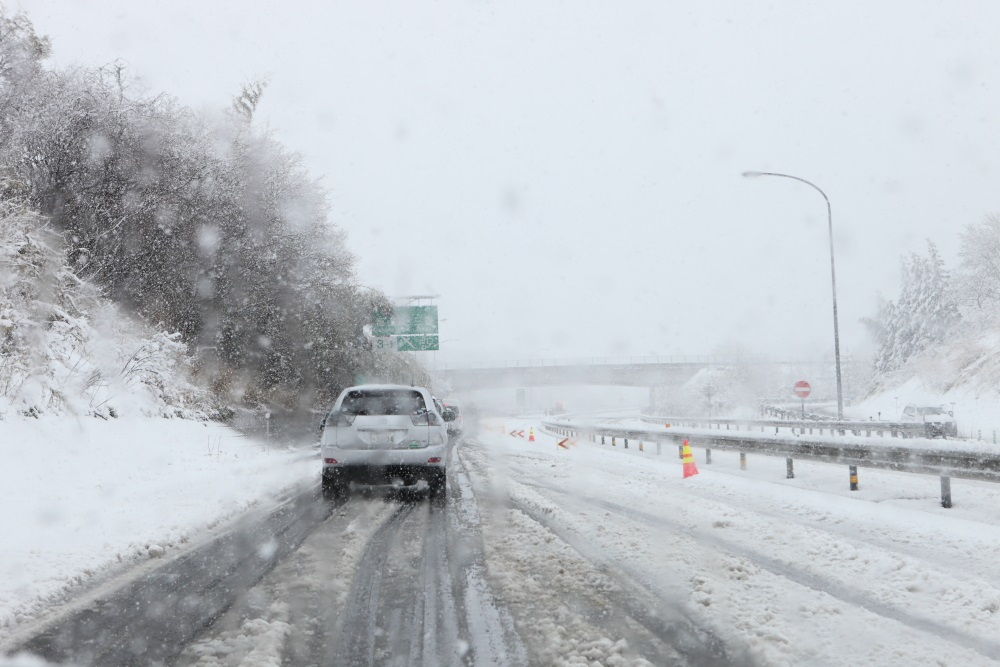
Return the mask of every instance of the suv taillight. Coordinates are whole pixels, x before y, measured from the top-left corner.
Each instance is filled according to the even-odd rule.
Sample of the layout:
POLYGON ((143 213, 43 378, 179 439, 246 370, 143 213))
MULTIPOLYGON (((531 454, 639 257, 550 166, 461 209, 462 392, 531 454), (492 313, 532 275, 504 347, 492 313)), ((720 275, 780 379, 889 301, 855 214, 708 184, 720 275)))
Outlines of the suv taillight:
POLYGON ((330 416, 327 420, 327 425, 336 427, 353 425, 353 423, 357 415, 342 412, 338 412, 330 415, 330 416))
POLYGON ((411 416, 411 420, 414 425, 437 425, 441 423, 437 413, 432 411, 425 411, 411 416))

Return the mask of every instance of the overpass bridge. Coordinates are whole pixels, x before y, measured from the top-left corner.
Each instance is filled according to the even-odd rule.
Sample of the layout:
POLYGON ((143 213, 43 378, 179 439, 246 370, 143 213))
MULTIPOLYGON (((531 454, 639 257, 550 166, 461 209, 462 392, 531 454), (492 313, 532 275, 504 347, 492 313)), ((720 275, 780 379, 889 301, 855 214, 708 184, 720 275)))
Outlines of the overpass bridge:
MULTIPOLYGON (((596 385, 647 388, 649 393, 648 406, 657 406, 703 371, 756 368, 771 378, 771 383, 787 384, 789 392, 796 379, 810 378, 817 396, 833 386, 833 361, 797 362, 779 362, 759 356, 739 355, 700 356, 685 355, 668 357, 650 356, 613 358, 599 357, 580 359, 536 359, 529 361, 486 362, 438 366, 434 372, 437 380, 447 384, 450 391, 461 392, 489 389, 525 389, 534 387, 596 385)), ((704 379, 707 386, 718 382, 718 376, 708 372, 704 379)), ((708 395, 709 407, 711 411, 711 395, 708 395)))
POLYGON ((603 385, 649 387, 682 385, 704 369, 716 367, 729 367, 740 364, 757 364, 772 363, 755 357, 693 356, 651 357, 595 358, 559 360, 553 359, 537 359, 532 362, 513 361, 500 363, 462 364, 450 364, 436 369, 436 376, 450 385, 453 390, 458 391, 492 388, 574 385, 603 385))

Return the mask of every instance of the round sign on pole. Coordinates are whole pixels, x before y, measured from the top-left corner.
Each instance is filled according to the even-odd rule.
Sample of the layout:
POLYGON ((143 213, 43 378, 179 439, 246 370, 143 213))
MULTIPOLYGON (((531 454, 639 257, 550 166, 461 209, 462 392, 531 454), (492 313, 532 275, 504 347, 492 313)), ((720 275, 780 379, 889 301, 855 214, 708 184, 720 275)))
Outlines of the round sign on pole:
POLYGON ((804 381, 798 381, 794 386, 794 392, 797 397, 802 398, 808 397, 811 391, 811 386, 808 382, 803 380, 804 381))

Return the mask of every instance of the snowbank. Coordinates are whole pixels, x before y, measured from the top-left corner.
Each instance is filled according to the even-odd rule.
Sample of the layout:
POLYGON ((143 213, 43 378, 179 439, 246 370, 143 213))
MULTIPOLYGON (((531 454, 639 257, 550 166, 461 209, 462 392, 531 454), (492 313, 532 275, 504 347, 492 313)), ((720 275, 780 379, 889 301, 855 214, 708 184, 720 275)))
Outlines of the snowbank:
POLYGON ((287 450, 245 438, 231 429, 212 422, 157 418, 99 419, 43 416, 38 419, 8 416, 0 425, 0 562, 0 642, 20 624, 35 617, 70 594, 143 560, 167 557, 244 510, 295 485, 309 482, 319 472, 316 449, 287 450))

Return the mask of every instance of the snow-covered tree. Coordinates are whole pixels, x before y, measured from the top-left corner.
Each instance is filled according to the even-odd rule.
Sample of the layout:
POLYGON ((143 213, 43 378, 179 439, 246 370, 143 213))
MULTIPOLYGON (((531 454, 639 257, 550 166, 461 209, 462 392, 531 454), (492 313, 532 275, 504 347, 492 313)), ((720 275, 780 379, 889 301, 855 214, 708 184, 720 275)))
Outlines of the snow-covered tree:
POLYGON ((265 82, 244 85, 231 113, 207 119, 166 96, 149 96, 135 92, 123 64, 96 69, 51 70, 42 66, 49 47, 22 14, 9 19, 0 6, 0 193, 18 193, 62 235, 70 265, 79 277, 99 285, 107 296, 168 331, 176 331, 195 353, 206 382, 233 401, 294 403, 324 399, 343 385, 374 372, 408 372, 404 356, 394 363, 372 354, 362 332, 374 308, 368 294, 356 286, 353 257, 347 248, 344 234, 331 219, 325 190, 308 174, 301 160, 252 123, 265 82))
POLYGON ((993 214, 985 217, 983 221, 975 225, 968 225, 960 235, 961 242, 960 251, 961 262, 958 274, 961 289, 960 294, 964 305, 977 314, 991 316, 996 313, 1000 304, 1000 215, 993 214))
POLYGON ((961 320, 960 314, 950 272, 946 268, 935 245, 929 240, 927 257, 912 253, 902 261, 901 292, 897 301, 882 302, 876 317, 865 321, 875 340, 874 370, 877 377, 900 368, 911 358, 931 345, 942 342, 961 320))

